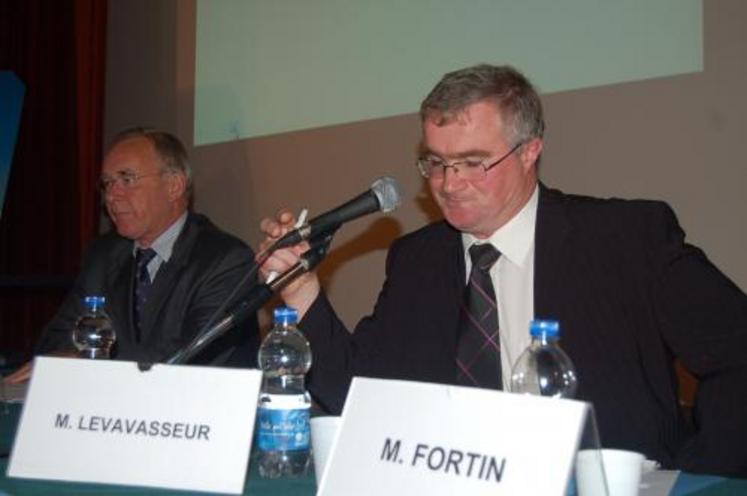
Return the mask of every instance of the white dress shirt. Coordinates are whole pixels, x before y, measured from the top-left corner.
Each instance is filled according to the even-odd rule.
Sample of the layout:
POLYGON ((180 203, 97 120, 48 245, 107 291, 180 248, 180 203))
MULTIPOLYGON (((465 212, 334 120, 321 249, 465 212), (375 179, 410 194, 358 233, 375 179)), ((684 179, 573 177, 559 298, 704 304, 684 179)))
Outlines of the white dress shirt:
MULTIPOLYGON (((175 222, 160 235, 156 239, 150 246, 156 253, 147 266, 148 271, 151 281, 153 281, 162 263, 168 262, 173 252, 174 245, 186 222, 187 214, 186 210, 175 222)), ((135 241, 133 248, 133 256, 137 249, 143 248, 135 241)))

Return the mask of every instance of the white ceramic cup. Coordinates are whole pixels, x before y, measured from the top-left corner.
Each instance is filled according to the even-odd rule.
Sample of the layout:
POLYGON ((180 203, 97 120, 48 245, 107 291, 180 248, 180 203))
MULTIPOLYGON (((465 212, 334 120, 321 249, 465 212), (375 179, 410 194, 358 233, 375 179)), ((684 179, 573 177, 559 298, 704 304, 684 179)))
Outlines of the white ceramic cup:
POLYGON ((630 451, 611 449, 604 449, 600 450, 580 450, 576 459, 576 488, 579 496, 595 496, 604 494, 604 479, 602 473, 602 464, 604 468, 604 476, 607 482, 608 496, 638 496, 642 467, 645 458, 642 454, 630 451))
POLYGON ((320 417, 314 417, 310 419, 311 431, 311 440, 315 473, 317 484, 320 483, 331 452, 332 447, 336 438, 341 422, 341 417, 335 416, 324 416, 320 417))

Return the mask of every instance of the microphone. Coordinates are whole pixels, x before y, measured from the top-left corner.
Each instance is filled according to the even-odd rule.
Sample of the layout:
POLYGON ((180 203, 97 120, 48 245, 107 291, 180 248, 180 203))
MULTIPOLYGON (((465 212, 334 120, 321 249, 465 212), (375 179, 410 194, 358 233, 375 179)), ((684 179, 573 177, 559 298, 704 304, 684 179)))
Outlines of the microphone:
POLYGON ((386 213, 395 209, 400 205, 401 195, 401 189, 397 181, 393 177, 385 176, 374 181, 369 190, 341 205, 312 219, 301 227, 289 232, 272 245, 272 251, 297 244, 304 240, 335 230, 342 224, 368 214, 378 211, 386 213))
MULTIPOLYGON (((255 285, 245 300, 241 302, 223 319, 197 335, 194 339, 166 360, 165 364, 180 364, 187 363, 192 358, 197 355, 216 339, 221 336, 236 324, 242 321, 258 310, 274 296, 277 292, 302 274, 315 268, 324 258, 328 251, 332 236, 327 235, 311 240, 311 248, 300 257, 297 263, 271 282, 255 285)), ((151 365, 146 363, 137 364, 141 370, 148 370, 151 365)))

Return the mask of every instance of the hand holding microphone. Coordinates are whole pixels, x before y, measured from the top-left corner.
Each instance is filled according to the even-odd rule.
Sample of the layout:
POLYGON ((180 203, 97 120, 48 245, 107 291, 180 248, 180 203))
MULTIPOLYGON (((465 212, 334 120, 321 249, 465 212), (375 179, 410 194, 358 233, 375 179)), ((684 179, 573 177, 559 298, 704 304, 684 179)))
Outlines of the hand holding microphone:
MULTIPOLYGON (((346 222, 377 211, 389 212, 398 207, 401 201, 401 189, 396 180, 390 177, 383 177, 376 180, 369 190, 339 206, 314 218, 300 226, 296 226, 296 217, 287 209, 280 210, 274 219, 266 218, 261 221, 260 228, 267 236, 260 246, 260 253, 269 250, 270 255, 259 268, 265 279, 273 272, 284 272, 298 262, 300 255, 309 249, 308 240, 324 234, 330 234, 346 222)), ((301 319, 319 294, 320 288, 319 280, 313 271, 302 276, 281 290, 281 296, 287 305, 297 308, 301 319)))
MULTIPOLYGON (((260 228, 266 237, 259 247, 257 262, 261 263, 259 270, 262 277, 266 282, 287 271, 299 261, 301 255, 309 249, 309 244, 305 241, 297 245, 273 251, 273 245, 283 236, 294 229, 297 221, 295 215, 288 209, 281 209, 274 218, 264 218, 260 223, 260 228), (261 258, 264 253, 270 254, 268 258, 262 262, 261 258)), ((320 285, 316 275, 313 271, 300 276, 281 290, 279 294, 286 304, 298 309, 300 319, 319 293, 320 285)))

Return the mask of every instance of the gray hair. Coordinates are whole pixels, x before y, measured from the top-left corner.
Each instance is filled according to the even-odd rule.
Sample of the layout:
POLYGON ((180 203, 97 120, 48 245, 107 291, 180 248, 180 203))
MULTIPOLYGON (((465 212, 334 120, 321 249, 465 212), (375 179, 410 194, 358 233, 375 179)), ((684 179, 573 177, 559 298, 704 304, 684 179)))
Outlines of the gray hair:
POLYGON ((162 162, 164 169, 171 172, 184 174, 187 182, 186 193, 187 200, 191 200, 193 193, 193 188, 192 169, 190 165, 185 147, 177 137, 170 133, 150 128, 138 127, 133 127, 122 131, 117 134, 112 141, 109 147, 110 149, 119 143, 134 138, 143 138, 149 141, 153 146, 158 156, 162 162))
POLYGON ((481 64, 445 74, 421 104, 420 113, 422 120, 433 119, 440 125, 450 122, 469 105, 485 100, 492 100, 497 104, 506 125, 506 139, 516 144, 535 138, 542 138, 544 131, 544 124, 542 106, 538 93, 526 77, 511 66, 497 66, 481 64))

